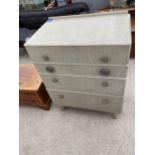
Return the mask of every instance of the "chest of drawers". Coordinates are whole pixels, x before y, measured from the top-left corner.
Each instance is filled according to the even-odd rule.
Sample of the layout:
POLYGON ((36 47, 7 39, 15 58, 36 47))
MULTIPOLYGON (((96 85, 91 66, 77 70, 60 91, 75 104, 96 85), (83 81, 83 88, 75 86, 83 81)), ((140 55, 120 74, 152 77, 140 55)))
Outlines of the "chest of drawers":
POLYGON ((72 16, 50 18, 26 43, 25 46, 37 69, 53 101, 53 103, 62 106, 67 106, 95 110, 110 112, 116 114, 118 114, 122 112, 124 93, 127 73, 131 42, 130 15, 125 12, 115 13, 117 14, 109 13, 104 14, 100 13, 95 14, 72 16))

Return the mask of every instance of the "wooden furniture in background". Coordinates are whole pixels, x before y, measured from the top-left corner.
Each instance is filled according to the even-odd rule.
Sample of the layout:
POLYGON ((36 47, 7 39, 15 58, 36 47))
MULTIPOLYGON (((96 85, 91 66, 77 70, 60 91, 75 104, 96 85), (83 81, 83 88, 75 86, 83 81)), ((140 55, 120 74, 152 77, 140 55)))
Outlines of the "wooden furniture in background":
POLYGON ((36 105, 46 110, 48 110, 49 109, 51 104, 51 100, 42 81, 35 68, 33 64, 20 64, 19 71, 19 101, 20 105, 31 105, 35 106, 36 105))
POLYGON ((132 39, 132 43, 130 56, 131 58, 135 58, 135 8, 132 9, 128 11, 130 13, 131 17, 131 27, 132 39))

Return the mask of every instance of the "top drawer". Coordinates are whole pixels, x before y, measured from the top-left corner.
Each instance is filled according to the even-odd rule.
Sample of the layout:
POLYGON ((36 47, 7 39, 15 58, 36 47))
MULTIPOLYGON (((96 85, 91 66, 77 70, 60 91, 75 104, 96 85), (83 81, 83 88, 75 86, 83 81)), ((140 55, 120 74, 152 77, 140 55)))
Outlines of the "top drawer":
POLYGON ((130 46, 126 45, 115 45, 111 46, 105 45, 107 46, 58 46, 38 46, 40 47, 32 46, 27 46, 26 48, 29 54, 33 61, 40 62, 47 62, 66 63, 77 63, 96 64, 115 64, 126 65, 128 64, 129 56, 130 46))

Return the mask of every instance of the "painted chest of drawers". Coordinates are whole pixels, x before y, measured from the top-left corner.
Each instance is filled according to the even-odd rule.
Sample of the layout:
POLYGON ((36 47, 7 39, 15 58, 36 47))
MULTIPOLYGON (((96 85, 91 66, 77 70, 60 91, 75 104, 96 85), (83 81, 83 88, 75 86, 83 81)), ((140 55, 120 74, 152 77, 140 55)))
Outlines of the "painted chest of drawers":
POLYGON ((49 20, 26 42, 25 46, 37 69, 53 101, 53 103, 64 107, 74 107, 95 110, 110 112, 116 115, 122 112, 124 93, 127 73, 131 42, 130 15, 125 12, 120 12, 115 14, 111 13, 102 14, 100 13, 94 14, 73 16, 49 18, 49 20))

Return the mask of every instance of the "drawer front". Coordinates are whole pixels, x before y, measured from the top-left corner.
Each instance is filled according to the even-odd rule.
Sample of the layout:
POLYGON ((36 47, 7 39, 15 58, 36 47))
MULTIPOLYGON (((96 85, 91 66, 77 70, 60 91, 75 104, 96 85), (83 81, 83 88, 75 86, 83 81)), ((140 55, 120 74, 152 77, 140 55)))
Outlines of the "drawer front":
POLYGON ((80 77, 82 76, 71 76, 67 75, 63 76, 57 75, 49 75, 41 74, 41 78, 42 78, 46 87, 50 89, 68 90, 77 91, 89 92, 93 93, 106 94, 123 96, 124 95, 125 81, 125 80, 112 79, 100 78, 101 77, 96 78, 87 76, 80 77))
POLYGON ((57 64, 35 64, 35 65, 37 69, 40 73, 47 73, 52 74, 56 73, 57 74, 66 74, 83 75, 101 76, 106 77, 126 77, 127 73, 127 67, 125 66, 117 67, 119 66, 102 66, 78 65, 57 64))
POLYGON ((29 54, 33 60, 34 61, 41 62, 39 61, 47 62, 66 63, 77 63, 96 64, 119 64, 124 65, 128 64, 129 58, 129 54, 130 46, 120 45, 121 46, 116 45, 118 46, 91 46, 85 47, 87 46, 82 47, 78 46, 70 47, 45 47, 26 47, 27 50, 29 54))
POLYGON ((56 91, 48 90, 49 93, 52 99, 54 104, 66 106, 82 108, 87 109, 97 110, 102 111, 113 112, 117 113, 121 113, 122 109, 123 98, 121 97, 111 96, 99 95, 85 94, 72 92, 62 91, 56 91))

